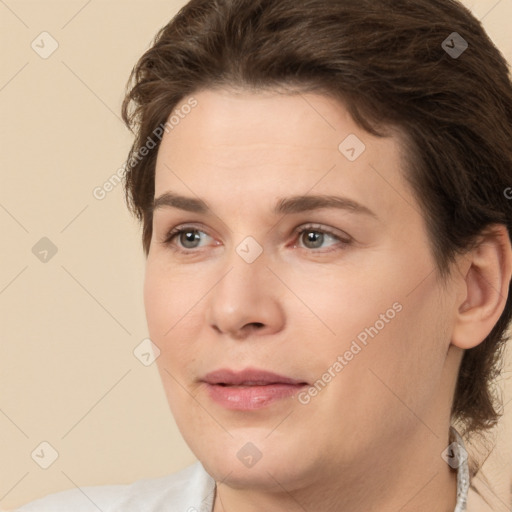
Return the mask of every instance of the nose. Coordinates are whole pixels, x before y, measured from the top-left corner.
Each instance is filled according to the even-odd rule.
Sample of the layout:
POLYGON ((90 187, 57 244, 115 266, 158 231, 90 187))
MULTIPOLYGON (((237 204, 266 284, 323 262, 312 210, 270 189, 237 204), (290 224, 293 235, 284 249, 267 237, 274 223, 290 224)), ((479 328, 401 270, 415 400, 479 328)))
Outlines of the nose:
POLYGON ((275 333, 283 328, 285 321, 284 309, 279 295, 282 285, 271 270, 267 267, 267 263, 263 253, 255 262, 247 263, 234 252, 234 257, 230 259, 227 270, 208 295, 209 299, 207 317, 210 326, 219 333, 237 340, 243 340, 250 336, 260 336, 275 333))

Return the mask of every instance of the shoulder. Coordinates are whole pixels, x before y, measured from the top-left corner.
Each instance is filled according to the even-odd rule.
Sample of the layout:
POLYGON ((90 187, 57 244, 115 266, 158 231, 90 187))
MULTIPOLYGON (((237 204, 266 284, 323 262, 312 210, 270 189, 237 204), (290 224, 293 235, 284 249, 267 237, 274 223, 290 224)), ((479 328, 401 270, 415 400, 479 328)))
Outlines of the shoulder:
POLYGON ((154 479, 142 479, 127 485, 93 486, 72 489, 55 493, 29 503, 19 508, 15 512, 74 512, 96 512, 100 509, 104 512, 162 512, 166 510, 173 510, 187 512, 210 512, 212 507, 215 488, 215 481, 204 469, 200 462, 196 463, 174 474, 154 479))

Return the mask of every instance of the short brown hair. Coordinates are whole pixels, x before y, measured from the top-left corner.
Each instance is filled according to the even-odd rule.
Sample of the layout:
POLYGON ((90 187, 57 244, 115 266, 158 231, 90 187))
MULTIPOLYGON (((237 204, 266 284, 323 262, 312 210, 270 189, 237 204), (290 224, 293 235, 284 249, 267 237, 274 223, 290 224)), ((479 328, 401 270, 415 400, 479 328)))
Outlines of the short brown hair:
MULTIPOLYGON (((396 127, 406 136, 408 161, 406 174, 426 219, 432 249, 440 274, 445 276, 455 255, 466 251, 486 227, 497 223, 512 227, 512 203, 503 194, 512 183, 512 89, 507 62, 469 10, 454 0, 191 0, 157 35, 152 45, 133 69, 122 109, 123 119, 137 136, 128 157, 135 162, 126 172, 126 197, 129 208, 143 224, 143 245, 146 256, 151 242, 156 149, 136 162, 133 158, 158 126, 165 124, 171 112, 182 99, 204 88, 280 89, 303 92, 318 91, 343 100, 356 122, 372 134, 384 135, 387 127, 396 127), (464 40, 469 47, 460 55, 448 52, 449 48, 464 49, 464 40)), ((452 406, 452 418, 463 425, 465 434, 490 429, 498 421, 500 401, 494 396, 492 384, 500 372, 506 329, 512 314, 510 293, 503 314, 485 341, 464 353, 452 406)))

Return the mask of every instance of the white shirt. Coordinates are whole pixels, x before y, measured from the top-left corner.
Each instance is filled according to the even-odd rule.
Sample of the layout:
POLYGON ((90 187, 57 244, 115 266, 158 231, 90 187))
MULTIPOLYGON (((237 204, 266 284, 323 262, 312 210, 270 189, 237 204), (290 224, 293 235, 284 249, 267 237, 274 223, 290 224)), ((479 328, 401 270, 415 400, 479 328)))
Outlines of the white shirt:
POLYGON ((145 479, 124 485, 92 486, 72 489, 54 493, 18 508, 15 512, 167 512, 211 512, 215 493, 215 481, 205 470, 199 461, 177 473, 154 479, 145 479))

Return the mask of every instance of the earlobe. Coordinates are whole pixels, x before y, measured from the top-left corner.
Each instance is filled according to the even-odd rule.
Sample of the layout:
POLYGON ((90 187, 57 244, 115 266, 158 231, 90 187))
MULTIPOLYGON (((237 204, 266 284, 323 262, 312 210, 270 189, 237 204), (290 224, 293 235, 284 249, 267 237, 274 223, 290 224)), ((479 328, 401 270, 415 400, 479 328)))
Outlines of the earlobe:
POLYGON ((458 309, 452 338, 452 344, 463 349, 469 349, 475 347, 486 338, 502 314, 507 300, 512 272, 512 249, 506 226, 502 225, 496 225, 486 231, 482 236, 477 246, 463 256, 466 272, 461 276, 465 290, 465 297, 458 309))

